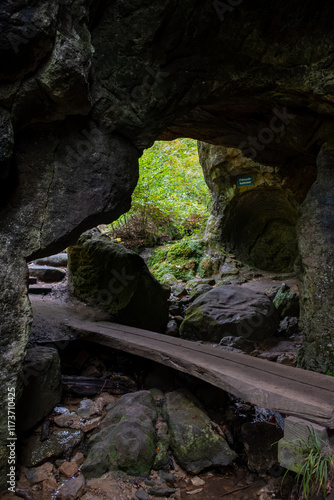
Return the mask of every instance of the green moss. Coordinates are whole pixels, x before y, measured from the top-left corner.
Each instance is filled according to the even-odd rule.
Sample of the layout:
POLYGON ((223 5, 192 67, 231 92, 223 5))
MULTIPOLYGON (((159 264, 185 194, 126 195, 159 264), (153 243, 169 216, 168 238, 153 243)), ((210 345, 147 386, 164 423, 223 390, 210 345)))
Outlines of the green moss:
POLYGON ((164 274, 173 274, 178 280, 187 281, 193 278, 197 273, 205 251, 205 246, 203 240, 193 240, 185 238, 177 242, 171 245, 171 244, 156 249, 149 260, 148 265, 151 272, 158 280, 163 280, 164 274))

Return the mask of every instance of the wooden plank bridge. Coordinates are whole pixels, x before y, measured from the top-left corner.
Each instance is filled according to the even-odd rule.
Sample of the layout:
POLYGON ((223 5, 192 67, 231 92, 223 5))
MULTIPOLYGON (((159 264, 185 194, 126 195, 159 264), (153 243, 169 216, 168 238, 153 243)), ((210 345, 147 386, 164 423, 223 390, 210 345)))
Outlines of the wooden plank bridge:
POLYGON ((276 363, 242 354, 224 350, 210 346, 140 329, 108 322, 90 322, 77 319, 70 319, 66 324, 73 330, 77 332, 81 339, 97 343, 144 357, 194 376, 226 391, 245 401, 263 408, 274 410, 286 415, 296 416, 308 421, 319 424, 329 429, 334 429, 334 377, 324 375, 276 363))

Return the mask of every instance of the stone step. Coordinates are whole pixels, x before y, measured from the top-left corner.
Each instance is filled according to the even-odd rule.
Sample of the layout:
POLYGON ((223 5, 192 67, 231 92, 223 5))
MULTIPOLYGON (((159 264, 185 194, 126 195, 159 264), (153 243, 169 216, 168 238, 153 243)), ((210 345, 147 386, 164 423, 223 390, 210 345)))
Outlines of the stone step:
POLYGON ((37 278, 35 277, 29 276, 28 284, 30 285, 34 285, 37 284, 37 278))
POLYGON ((52 287, 44 284, 38 283, 40 284, 34 284, 29 286, 28 291, 29 294, 41 295, 45 295, 51 292, 52 292, 52 287))

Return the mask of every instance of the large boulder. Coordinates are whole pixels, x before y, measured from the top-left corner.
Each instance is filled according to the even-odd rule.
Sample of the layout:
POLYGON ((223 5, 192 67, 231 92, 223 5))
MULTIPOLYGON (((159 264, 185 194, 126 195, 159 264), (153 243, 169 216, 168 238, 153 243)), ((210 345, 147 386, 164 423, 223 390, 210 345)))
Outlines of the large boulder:
POLYGON ((109 410, 103 422, 101 431, 91 437, 89 453, 81 469, 82 473, 88 478, 99 477, 109 470, 120 469, 131 475, 148 476, 154 462, 157 438, 155 430, 155 424, 157 417, 156 405, 150 391, 138 391, 121 397, 109 410))
POLYGON ((221 286, 201 295, 193 302, 187 310, 186 316, 180 328, 181 337, 194 340, 201 340, 219 342, 223 337, 232 336, 244 337, 250 340, 261 340, 273 335, 279 326, 279 319, 278 314, 269 298, 264 294, 236 286, 221 286))
POLYGON ((76 297, 88 303, 102 308, 114 316, 117 321, 146 329, 160 332, 164 331, 168 321, 168 307, 166 293, 163 288, 150 273, 143 259, 132 251, 127 249, 107 236, 100 234, 97 230, 88 232, 82 235, 74 246, 70 247, 68 252, 69 260, 68 266, 70 287, 76 297))
POLYGON ((61 364, 58 352, 55 348, 41 346, 28 349, 27 352, 20 377, 20 381, 23 388, 21 397, 18 402, 17 411, 17 431, 26 431, 32 428, 39 422, 60 402, 62 393, 61 374, 61 364))
POLYGON ((208 467, 215 465, 229 465, 236 458, 236 454, 231 450, 223 437, 214 431, 210 423, 210 419, 206 413, 202 410, 199 402, 189 393, 185 391, 178 390, 166 394, 166 417, 168 421, 171 448, 176 460, 182 468, 189 472, 196 474, 208 467))

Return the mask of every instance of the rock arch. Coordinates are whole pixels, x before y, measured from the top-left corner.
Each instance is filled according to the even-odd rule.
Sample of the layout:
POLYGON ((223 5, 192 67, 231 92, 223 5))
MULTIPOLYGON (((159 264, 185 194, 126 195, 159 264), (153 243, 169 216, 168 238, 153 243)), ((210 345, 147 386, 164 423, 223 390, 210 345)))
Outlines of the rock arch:
MULTIPOLYGON (((304 271, 303 306, 306 344, 321 337, 322 367, 332 366, 328 353, 334 334, 331 325, 317 316, 310 323, 308 312, 321 301, 323 318, 331 317, 334 299, 331 293, 333 256, 332 235, 333 124, 334 108, 333 92, 334 38, 332 27, 334 6, 329 0, 306 2, 299 0, 288 2, 259 0, 241 3, 227 12, 217 9, 217 2, 190 0, 160 0, 156 2, 113 0, 90 2, 76 0, 26 1, 3 0, 0 14, 0 165, 1 193, 0 212, 1 392, 1 400, 6 401, 7 387, 14 386, 25 353, 30 317, 26 289, 26 259, 61 248, 89 226, 115 218, 127 209, 137 180, 137 156, 157 138, 193 137, 213 144, 240 148, 254 160, 268 166, 292 165, 295 169, 314 164, 318 153, 319 177, 301 207, 299 242, 304 271), (310 223, 313 228, 311 245, 307 228, 310 223)), ((0 417, 0 487, 6 487, 6 460, 7 412, 3 404, 0 417)), ((304 365, 319 368, 316 351, 310 350, 304 365)))

